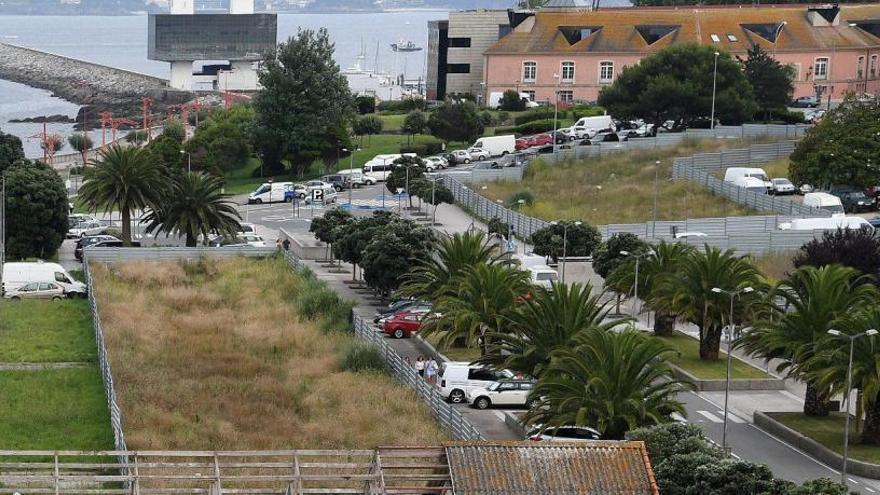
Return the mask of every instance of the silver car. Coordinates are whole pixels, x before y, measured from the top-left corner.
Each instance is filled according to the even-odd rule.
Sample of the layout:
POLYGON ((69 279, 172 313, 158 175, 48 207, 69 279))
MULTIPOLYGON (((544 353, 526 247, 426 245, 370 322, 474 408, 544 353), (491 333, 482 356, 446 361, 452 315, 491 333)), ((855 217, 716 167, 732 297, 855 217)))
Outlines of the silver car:
POLYGON ((66 297, 65 290, 53 282, 32 282, 15 289, 11 289, 4 294, 4 298, 16 301, 23 299, 46 299, 58 301, 66 297))

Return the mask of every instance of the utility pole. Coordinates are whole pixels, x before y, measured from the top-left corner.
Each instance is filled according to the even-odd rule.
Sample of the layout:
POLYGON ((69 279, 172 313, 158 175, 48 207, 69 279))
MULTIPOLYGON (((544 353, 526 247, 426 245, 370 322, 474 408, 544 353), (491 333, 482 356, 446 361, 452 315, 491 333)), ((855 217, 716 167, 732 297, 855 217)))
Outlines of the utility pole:
POLYGON ((5 174, 0 176, 0 292, 2 292, 3 276, 3 269, 5 261, 5 244, 6 234, 5 215, 6 193, 6 189, 5 174))

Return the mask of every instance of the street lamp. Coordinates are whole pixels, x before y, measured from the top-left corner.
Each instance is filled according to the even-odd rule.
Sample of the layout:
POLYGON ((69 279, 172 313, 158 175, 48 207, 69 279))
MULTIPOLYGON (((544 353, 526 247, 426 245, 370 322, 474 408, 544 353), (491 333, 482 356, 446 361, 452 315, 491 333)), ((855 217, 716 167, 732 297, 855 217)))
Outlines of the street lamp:
POLYGON ((354 152, 360 151, 360 147, 353 150, 348 150, 347 148, 343 148, 341 151, 350 153, 350 159, 349 182, 349 210, 353 211, 352 199, 353 181, 353 175, 354 171, 353 164, 353 156, 354 152))
MULTIPOLYGON (((563 221, 562 223, 564 231, 563 234, 563 245, 562 262, 562 266, 561 281, 564 286, 565 282, 565 273, 567 253, 567 231, 570 223, 563 221)), ((577 226, 583 225, 581 221, 576 221, 571 224, 577 226)), ((552 225, 558 225, 561 223, 556 221, 553 221, 549 223, 552 225)))
POLYGON ((726 444, 728 420, 728 407, 729 389, 731 374, 731 366, 732 344, 735 326, 734 321, 734 301, 737 296, 753 292, 753 287, 747 287, 732 291, 721 289, 717 287, 712 288, 711 291, 716 294, 725 294, 729 296, 730 300, 730 319, 727 350, 726 375, 724 406, 722 449, 726 449, 726 444))
POLYGON ((555 81, 554 88, 554 129, 552 138, 553 140, 553 148, 554 160, 555 162, 557 151, 557 147, 558 133, 557 122, 558 118, 559 82, 560 78, 559 74, 554 73, 553 77, 555 81))
POLYGON ((622 249, 619 253, 623 256, 628 256, 635 259, 635 269, 634 292, 633 314, 637 319, 636 304, 640 306, 638 296, 639 272, 640 259, 652 256, 656 254, 652 248, 646 252, 641 254, 636 254, 622 249))
POLYGON ((718 58, 720 54, 717 50, 714 54, 713 84, 712 91, 711 115, 710 118, 710 129, 714 130, 714 123, 715 104, 716 92, 717 72, 718 58))
POLYGON ((658 188, 659 170, 661 162, 658 159, 655 163, 655 174, 654 187, 653 206, 653 210, 652 214, 653 218, 652 225, 652 238, 656 238, 656 230, 657 212, 658 192, 658 188))
POLYGON ((843 460, 841 472, 841 484, 847 486, 846 474, 848 457, 848 444, 850 417, 850 398, 854 344, 856 339, 866 336, 873 336, 878 334, 877 329, 870 329, 861 333, 852 335, 846 334, 834 329, 830 329, 826 332, 835 337, 849 339, 849 355, 845 393, 844 397, 846 402, 846 415, 845 422, 844 443, 843 460))
POLYGON ((783 21, 778 27, 775 34, 774 39, 774 59, 776 59, 777 47, 779 36, 784 27, 787 25, 787 21, 783 21))
POLYGON ((186 154, 188 157, 188 172, 191 172, 191 153, 184 150, 180 150, 180 154, 182 155, 186 154))

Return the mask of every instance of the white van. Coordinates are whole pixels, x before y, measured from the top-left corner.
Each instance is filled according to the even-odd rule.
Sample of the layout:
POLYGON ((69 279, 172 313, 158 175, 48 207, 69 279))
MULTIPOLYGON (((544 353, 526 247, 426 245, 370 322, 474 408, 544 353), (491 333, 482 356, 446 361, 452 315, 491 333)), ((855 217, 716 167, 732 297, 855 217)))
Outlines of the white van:
POLYGON ((84 283, 77 281, 59 264, 38 261, 34 262, 15 262, 3 264, 2 283, 2 293, 21 287, 29 283, 38 282, 54 283, 63 288, 67 295, 84 297, 87 293, 87 287, 84 283))
POLYGON ((845 211, 840 198, 831 194, 822 192, 815 192, 813 193, 808 193, 804 195, 803 204, 810 207, 826 210, 832 212, 832 214, 844 214, 845 211))
POLYGON ((272 182, 270 183, 264 183, 248 196, 248 204, 257 204, 277 202, 285 202, 285 193, 289 191, 293 191, 294 182, 272 182))
POLYGON ((794 219, 789 223, 784 223, 779 225, 779 230, 793 230, 797 231, 810 230, 836 230, 840 228, 845 229, 855 229, 866 228, 873 231, 874 227, 864 218, 857 216, 834 216, 829 218, 816 218, 794 219))
POLYGON ((747 190, 760 194, 766 194, 768 191, 765 182, 759 178, 748 176, 744 176, 740 177, 736 177, 733 182, 734 185, 744 188, 747 190))
POLYGON ((495 381, 513 378, 513 373, 507 370, 499 371, 494 371, 481 366, 473 365, 467 362, 445 362, 440 365, 439 376, 437 384, 443 397, 453 403, 465 402, 467 393, 476 388, 484 388, 495 381))
POLYGON ((369 185, 375 185, 378 181, 376 178, 369 174, 365 174, 361 168, 349 169, 338 170, 337 174, 347 178, 354 184, 369 185))
POLYGON ((394 161, 404 156, 414 157, 418 156, 414 153, 407 153, 405 154, 383 154, 377 155, 372 159, 365 163, 362 168, 362 172, 373 177, 378 181, 385 181, 387 177, 395 168, 394 161))
POLYGON ((765 191, 770 191, 773 187, 773 183, 772 183, 764 170, 760 168, 738 167, 731 167, 726 169, 724 181, 727 182, 736 183, 737 179, 743 177, 748 177, 758 179, 764 183, 765 191))
POLYGON ((532 284, 550 290, 552 289, 552 283, 559 281, 558 273, 551 267, 546 264, 546 259, 542 256, 530 254, 531 255, 514 255, 514 259, 518 262, 522 270, 528 272, 532 284))
MULTIPOLYGON (((500 106, 501 100, 503 96, 503 92, 491 92, 489 95, 488 107, 493 109, 500 110, 500 106)), ((521 99, 526 101, 526 108, 534 108, 539 106, 537 102, 531 101, 530 97, 527 93, 521 92, 519 94, 521 99)))
POLYGON ((580 118, 572 127, 584 127, 591 130, 589 133, 591 137, 596 135, 596 133, 607 130, 612 132, 617 130, 610 115, 601 115, 603 116, 584 117, 580 118))
POLYGON ((516 150, 516 139, 514 135, 503 135, 501 136, 484 137, 477 140, 471 147, 471 149, 481 149, 487 151, 492 156, 500 156, 515 152, 516 150))

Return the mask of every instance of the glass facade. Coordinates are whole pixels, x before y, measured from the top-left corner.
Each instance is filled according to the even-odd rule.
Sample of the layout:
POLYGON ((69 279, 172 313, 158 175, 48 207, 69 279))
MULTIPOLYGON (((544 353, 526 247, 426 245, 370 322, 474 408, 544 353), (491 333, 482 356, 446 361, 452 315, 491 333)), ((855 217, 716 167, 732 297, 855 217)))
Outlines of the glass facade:
POLYGON ((262 59, 263 55, 275 48, 277 40, 277 18, 275 14, 245 14, 239 15, 219 14, 177 15, 159 14, 149 16, 148 45, 148 59, 153 60, 171 61, 226 60, 249 60, 254 61, 262 59))

